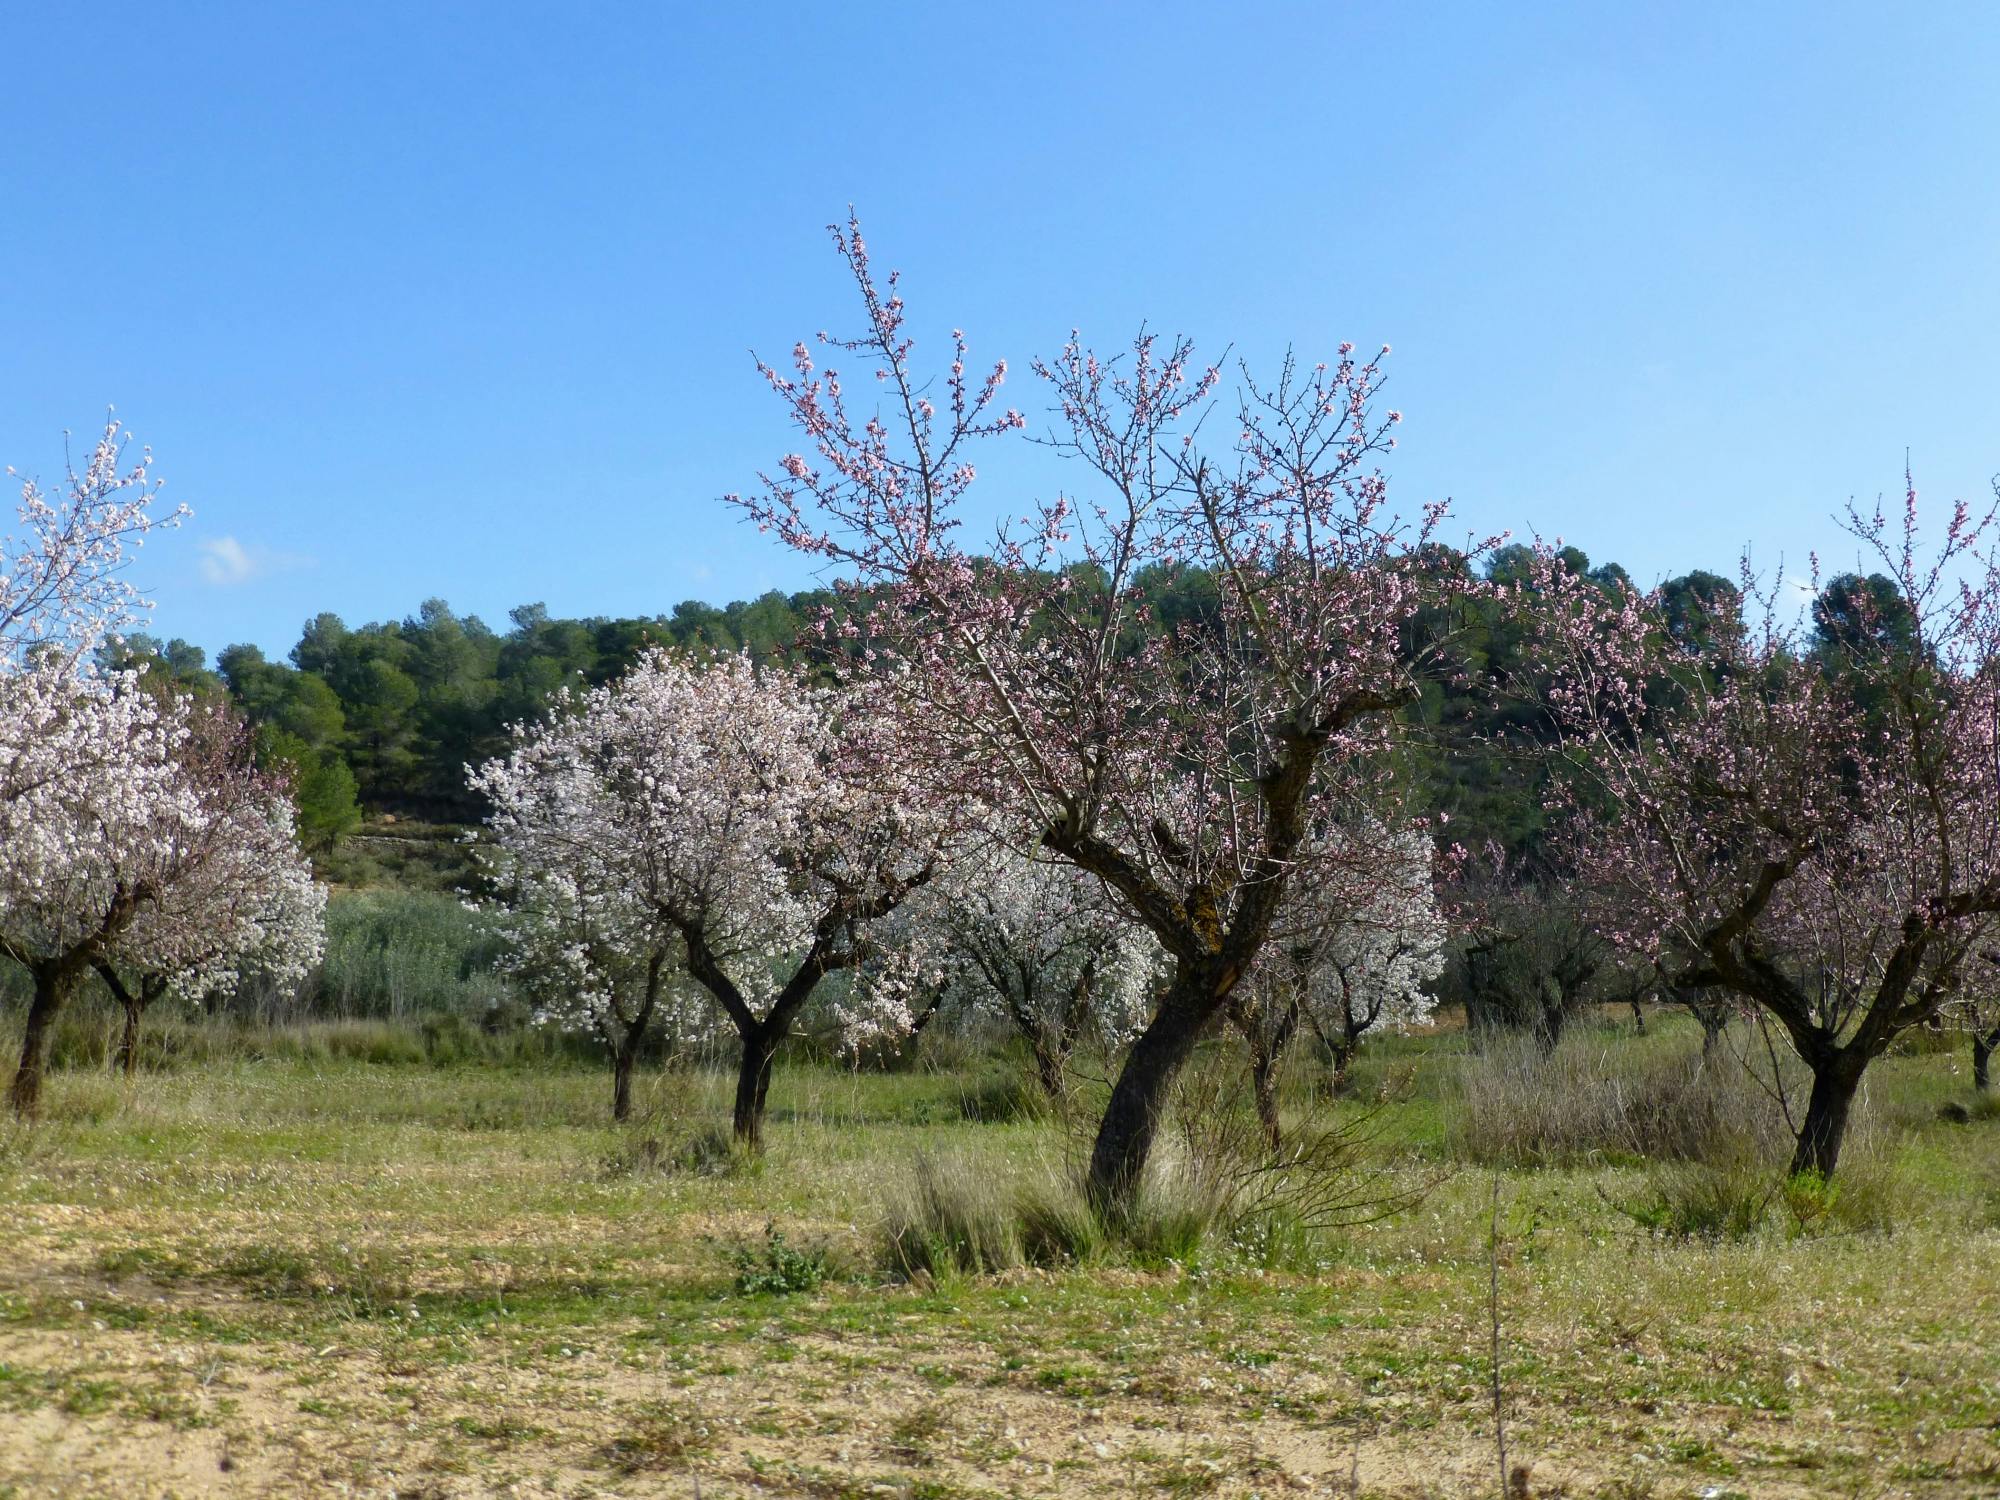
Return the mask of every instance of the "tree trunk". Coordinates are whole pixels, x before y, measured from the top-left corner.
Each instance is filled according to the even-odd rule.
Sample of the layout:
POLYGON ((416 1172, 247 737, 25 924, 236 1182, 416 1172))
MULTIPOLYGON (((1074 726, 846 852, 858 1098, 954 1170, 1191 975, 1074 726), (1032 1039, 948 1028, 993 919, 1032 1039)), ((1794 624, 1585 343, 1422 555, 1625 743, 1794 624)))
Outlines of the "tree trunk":
POLYGON ((1038 1082, 1050 1100, 1060 1102, 1065 1097, 1066 1071, 1066 1054, 1039 1033, 1030 1039, 1038 1082))
POLYGON ((734 1105, 733 1131, 737 1140, 751 1149, 762 1150, 762 1129, 772 1068, 782 1029, 766 1024, 742 1033, 742 1051, 734 1105))
POLYGON ((1259 1053, 1252 1056, 1252 1084, 1256 1111, 1270 1150, 1276 1156, 1282 1149, 1282 1134, 1277 1085, 1277 1057, 1259 1053))
POLYGON ((10 1090, 10 1104, 16 1115, 24 1119, 37 1117, 53 1022, 67 996, 71 980, 60 968, 50 965, 35 969, 33 996, 27 1018, 19 1066, 10 1090))
POLYGON ((1331 1074, 1328 1085, 1328 1096, 1338 1098, 1345 1097, 1351 1085, 1350 1070, 1358 1048, 1353 1042, 1342 1040, 1332 1046, 1331 1074))
POLYGON ((124 1017, 123 1030, 117 1058, 120 1069, 128 1079, 136 1074, 142 1007, 137 998, 128 995, 122 1002, 124 1017))
POLYGON ((1809 1170, 1818 1172, 1824 1179, 1833 1177, 1854 1100, 1867 1059, 1863 1054, 1844 1050, 1832 1053, 1814 1065, 1813 1081, 1790 1170, 1793 1176, 1809 1170))
POLYGON ((1975 1031, 1972 1038, 1972 1057, 1973 1083, 1975 1090, 1981 1093, 1989 1092, 1992 1088, 1991 1071, 1991 1061, 1994 1051, 2000 1048, 2000 1026, 1990 1032, 1982 1034, 1975 1031))
POLYGON ((613 1117, 615 1121, 623 1122, 630 1118, 632 1101, 632 1084, 637 1058, 637 1038, 630 1033, 618 1046, 614 1055, 614 1094, 613 1117))
POLYGON ((1166 996, 1157 1015, 1136 1040, 1113 1088, 1093 1146, 1086 1186, 1089 1199, 1096 1212, 1113 1222, 1126 1216, 1133 1206, 1162 1115, 1169 1086, 1220 1003, 1206 973, 1198 979, 1178 979, 1166 996))

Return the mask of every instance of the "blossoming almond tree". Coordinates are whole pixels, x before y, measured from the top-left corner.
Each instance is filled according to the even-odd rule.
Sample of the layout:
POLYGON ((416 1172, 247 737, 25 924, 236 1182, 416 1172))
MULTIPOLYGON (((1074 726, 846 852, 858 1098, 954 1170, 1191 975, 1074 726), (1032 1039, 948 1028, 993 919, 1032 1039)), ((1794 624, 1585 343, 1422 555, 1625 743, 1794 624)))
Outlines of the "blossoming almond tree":
POLYGON ((119 423, 109 418, 80 470, 67 464, 64 487, 55 493, 9 466, 7 474, 21 483, 18 533, 0 539, 0 653, 16 658, 25 647, 53 648, 69 661, 83 657, 109 632, 120 628, 151 606, 123 575, 128 547, 140 547, 153 529, 177 526, 190 512, 183 506, 157 513, 160 483, 153 474, 150 449, 130 461, 128 439, 119 423))
POLYGON ((1145 1023, 1160 969, 1158 945, 1110 900, 1100 881, 1069 863, 997 843, 961 860, 898 913, 894 933, 878 940, 888 951, 856 987, 843 1020, 851 1038, 908 1034, 925 1018, 910 1005, 914 995, 933 1005, 953 994, 970 1008, 995 1015, 1023 1039, 1033 1058, 1038 1082, 1052 1099, 1065 1097, 1067 1068, 1078 1047, 1090 1043, 1112 1049, 1125 1043, 1145 1023))
POLYGON ((1391 516, 1377 462, 1400 415, 1373 408, 1381 367, 1345 345, 1332 363, 1307 367, 1287 358, 1272 385, 1246 384, 1234 421, 1199 422, 1221 375, 1195 363, 1190 345, 1141 334, 1121 361, 1100 359, 1073 336, 1054 359, 1034 366, 1055 401, 1050 447, 1079 464, 1092 492, 1043 500, 977 555, 965 536, 974 444, 1026 430, 1026 417, 1000 403, 1005 363, 975 379, 961 334, 934 383, 918 370, 895 277, 877 279, 856 223, 832 233, 859 292, 866 323, 855 338, 819 338, 850 370, 822 369, 803 343, 788 368, 760 367, 805 442, 735 503, 788 544, 849 572, 873 605, 866 620, 831 625, 899 664, 891 699, 901 761, 928 796, 966 798, 1103 881, 1168 954, 1174 974, 1124 1062, 1094 1143, 1087 1186, 1101 1211, 1121 1212, 1137 1190, 1171 1079, 1251 966, 1317 831, 1366 788, 1414 690, 1410 628, 1433 583, 1425 544, 1442 511, 1430 508, 1412 529, 1391 516), (1211 580, 1214 606, 1173 629, 1154 629, 1140 584, 1148 575, 1211 580))
POLYGON ((1311 879, 1296 880, 1248 979, 1230 996, 1228 1019, 1249 1046, 1253 1100, 1273 1152, 1284 1144, 1277 1095, 1277 1067, 1302 1028, 1309 1028, 1330 1052, 1335 1092, 1344 1089, 1349 1066, 1363 1036, 1377 1027, 1395 1030, 1422 1023, 1436 1007, 1425 986, 1443 970, 1446 933, 1434 892, 1434 846, 1424 828, 1365 819, 1339 832, 1310 867, 1311 879))
POLYGON ((936 806, 916 806, 880 756, 862 697, 814 689, 799 673, 731 657, 703 665, 654 651, 621 679, 576 698, 547 725, 522 726, 513 753, 478 770, 473 784, 492 800, 495 841, 531 880, 565 882, 565 901, 585 916, 572 943, 580 973, 609 975, 610 962, 591 956, 594 941, 630 968, 643 956, 649 994, 663 981, 666 936, 678 942, 678 960, 728 1018, 742 1044, 733 1129, 746 1144, 759 1145, 773 1059, 821 980, 865 956, 870 930, 940 868, 946 837, 936 806))
POLYGON ((37 1112, 52 1023, 80 983, 98 966, 164 976, 168 987, 223 988, 252 951, 279 973, 301 974, 318 958, 321 900, 298 850, 284 788, 253 770, 241 725, 202 722, 227 712, 147 692, 133 674, 81 679, 57 661, 0 674, 0 953, 23 965, 34 986, 10 1102, 23 1117, 37 1112))
POLYGON ((253 973, 280 985, 303 981, 323 954, 326 890, 316 882, 301 847, 286 779, 255 766, 248 726, 226 705, 195 701, 181 715, 187 732, 174 753, 174 786, 200 806, 201 818, 158 870, 156 896, 140 906, 129 926, 92 964, 126 1014, 119 1059, 126 1073, 134 1072, 143 1011, 170 993, 194 1000, 227 995, 253 973))
POLYGON ((572 713, 545 726, 520 728, 511 755, 483 766, 471 781, 490 798, 494 873, 503 891, 510 969, 541 1002, 537 1021, 600 1038, 613 1055, 615 1120, 630 1117, 635 1064, 659 1020, 674 1007, 673 979, 681 964, 681 938, 658 901, 666 868, 637 845, 629 820, 635 809, 624 801, 608 759, 598 754, 600 730, 574 702, 558 704, 572 713))
POLYGON ((1899 521, 1849 507, 1845 524, 1881 565, 1905 617, 1894 633, 1843 626, 1808 638, 1746 574, 1744 596, 1763 610, 1756 620, 1735 599, 1716 600, 1717 619, 1694 639, 1669 629, 1658 595, 1583 589, 1552 565, 1542 568, 1541 649, 1551 671, 1550 704, 1565 729, 1577 888, 1593 893, 1596 919, 1609 940, 1654 962, 1670 987, 1728 990, 1772 1017, 1812 1074, 1791 1170, 1833 1173, 1864 1070, 1902 1033, 1951 1007, 2000 916, 2000 577, 1989 546, 1993 519, 1957 506, 1940 545, 1924 548, 1912 488, 1899 521))

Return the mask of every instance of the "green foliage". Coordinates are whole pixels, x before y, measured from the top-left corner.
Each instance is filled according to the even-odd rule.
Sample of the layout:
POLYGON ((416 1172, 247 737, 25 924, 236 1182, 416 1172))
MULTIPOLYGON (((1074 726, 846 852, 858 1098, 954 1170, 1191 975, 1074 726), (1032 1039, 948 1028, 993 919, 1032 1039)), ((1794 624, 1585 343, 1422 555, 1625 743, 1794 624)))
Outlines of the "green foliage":
POLYGON ((734 1288, 739 1295, 789 1295, 816 1291, 833 1274, 829 1252, 824 1243, 801 1247, 792 1245, 773 1223, 766 1224, 761 1245, 740 1244, 730 1247, 728 1254, 735 1271, 734 1288))
POLYGON ((511 985, 494 970, 502 954, 502 941, 485 916, 442 894, 402 890, 339 893, 328 903, 327 948, 317 986, 302 1002, 316 1013, 353 1017, 403 1018, 449 1013, 479 1023, 512 996, 511 985))
POLYGON ((289 772, 301 841, 309 852, 320 853, 330 851, 362 822, 356 780, 344 759, 331 747, 315 749, 305 738, 274 723, 266 723, 256 730, 256 753, 259 764, 268 767, 284 766, 289 772))
MULTIPOLYGON (((803 623, 834 597, 819 590, 789 596, 775 592, 720 608, 689 600, 668 615, 642 619, 554 619, 540 603, 511 611, 511 631, 499 634, 475 616, 459 616, 442 599, 427 600, 413 617, 350 628, 336 615, 324 612, 306 623, 289 666, 267 661, 255 646, 231 645, 217 658, 222 680, 253 722, 303 741, 315 766, 338 764, 346 769, 363 808, 461 822, 474 820, 480 810, 464 784, 464 767, 502 749, 508 724, 545 715, 551 695, 569 687, 603 682, 623 671, 649 641, 713 653, 744 650, 763 658, 792 647, 803 623)), ((338 803, 337 785, 314 790, 338 803)))
POLYGON ((1750 1159, 1720 1163, 1674 1163, 1655 1169, 1649 1176, 1648 1193, 1636 1199, 1612 1204, 1647 1231, 1662 1238, 1730 1242, 1748 1240, 1763 1226, 1776 1190, 1769 1166, 1750 1159))

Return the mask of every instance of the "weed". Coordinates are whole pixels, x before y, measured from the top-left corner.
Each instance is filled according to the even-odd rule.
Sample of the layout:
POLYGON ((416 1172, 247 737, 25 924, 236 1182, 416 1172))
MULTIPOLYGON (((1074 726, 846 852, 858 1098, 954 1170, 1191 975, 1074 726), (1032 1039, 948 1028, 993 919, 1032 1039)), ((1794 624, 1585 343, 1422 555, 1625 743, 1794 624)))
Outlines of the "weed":
POLYGON ((1644 1229, 1663 1238, 1738 1242, 1753 1237, 1764 1223, 1777 1188, 1769 1169, 1751 1160, 1717 1165, 1670 1163, 1657 1168, 1650 1174, 1649 1193, 1637 1199, 1612 1204, 1644 1229))
POLYGON ((734 1288, 739 1295, 787 1295, 817 1291, 833 1274, 829 1252, 824 1243, 802 1247, 791 1245, 774 1224, 767 1223, 761 1245, 738 1244, 729 1248, 728 1254, 735 1271, 734 1288))
POLYGON ((639 1408, 627 1430, 607 1443, 604 1454, 614 1467, 626 1473, 682 1467, 688 1459, 710 1450, 716 1441, 712 1423, 693 1402, 682 1400, 651 1402, 639 1408))

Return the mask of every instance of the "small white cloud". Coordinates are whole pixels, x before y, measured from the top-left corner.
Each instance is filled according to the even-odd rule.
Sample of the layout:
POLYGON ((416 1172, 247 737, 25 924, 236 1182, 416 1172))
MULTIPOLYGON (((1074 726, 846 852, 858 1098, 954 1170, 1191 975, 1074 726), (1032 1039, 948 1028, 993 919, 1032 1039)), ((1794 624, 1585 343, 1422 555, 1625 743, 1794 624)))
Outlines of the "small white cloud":
POLYGON ((258 565, 246 548, 232 535, 201 541, 199 565, 202 578, 212 586, 229 586, 247 581, 259 571, 258 565))

